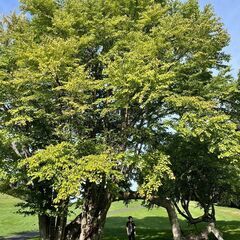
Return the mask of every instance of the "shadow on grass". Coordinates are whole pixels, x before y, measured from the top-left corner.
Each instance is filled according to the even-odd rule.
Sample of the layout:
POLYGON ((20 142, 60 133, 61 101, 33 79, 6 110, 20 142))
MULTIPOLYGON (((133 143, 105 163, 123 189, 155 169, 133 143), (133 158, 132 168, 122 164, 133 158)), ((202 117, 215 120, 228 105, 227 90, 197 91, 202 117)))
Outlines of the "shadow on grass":
MULTIPOLYGON (((134 223, 135 221, 137 231, 137 235, 136 240, 160 240, 158 239, 164 240, 168 240, 172 239, 171 228, 167 218, 165 217, 146 217, 142 219, 140 219, 134 218, 134 223)), ((127 239, 125 227, 127 219, 128 218, 120 217, 108 217, 105 227, 104 232, 104 240, 123 240, 127 239)))
POLYGON ((0 235, 0 240, 24 240, 37 238, 37 240, 39 236, 39 232, 33 232, 27 231, 29 232, 22 232, 16 233, 12 236, 5 237, 1 236, 0 235))
MULTIPOLYGON (((137 228, 137 235, 136 240, 171 240, 172 238, 171 228, 167 217, 147 217, 140 219, 134 218, 137 228)), ((105 227, 104 232, 104 236, 103 240, 127 240, 125 226, 127 219, 124 217, 108 217, 105 227)), ((217 226, 223 233, 224 240, 240 240, 240 221, 218 221, 217 226)), ((22 232, 14 234, 16 236, 6 237, 0 237, 1 240, 15 240, 38 239, 39 232, 22 232)), ((194 231, 200 231, 204 225, 200 225, 196 228, 187 224, 186 221, 180 220, 183 231, 186 235, 194 231)))
POLYGON ((219 221, 217 222, 217 226, 224 234, 224 239, 229 240, 240 240, 240 221, 219 221))
MULTIPOLYGON (((146 239, 153 240, 171 240, 172 238, 171 228, 167 217, 146 217, 142 219, 133 218, 137 227, 137 235, 136 240, 148 240, 146 239)), ((104 236, 103 240, 123 240, 127 239, 125 227, 126 222, 128 218, 120 217, 108 217, 105 227, 104 232, 104 236)), ((224 240, 240 240, 240 221, 218 221, 217 226, 223 233, 224 240)), ((197 232, 201 231, 205 224, 200 225, 195 228, 194 226, 189 226, 186 221, 180 220, 180 223, 183 230, 184 235, 188 235, 190 233, 197 232)))

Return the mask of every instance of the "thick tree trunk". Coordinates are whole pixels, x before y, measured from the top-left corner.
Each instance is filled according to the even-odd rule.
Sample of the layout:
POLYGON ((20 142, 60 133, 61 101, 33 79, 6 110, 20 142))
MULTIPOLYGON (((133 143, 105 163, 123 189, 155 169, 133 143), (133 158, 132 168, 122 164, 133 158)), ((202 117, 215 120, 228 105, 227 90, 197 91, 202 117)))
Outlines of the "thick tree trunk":
POLYGON ((56 218, 55 233, 55 239, 53 240, 64 240, 65 230, 67 219, 67 217, 65 216, 59 216, 56 218))
POLYGON ((49 223, 50 225, 49 216, 42 214, 43 215, 38 215, 39 229, 40 234, 40 238, 43 240, 50 240, 49 223))
POLYGON ((83 205, 83 209, 81 219, 81 231, 80 235, 79 240, 100 240, 102 235, 103 228, 105 223, 107 213, 111 204, 112 200, 111 195, 103 184, 100 186, 94 185, 96 184, 92 184, 89 188, 83 205))
POLYGON ((38 216, 39 222, 39 226, 40 238, 43 240, 64 240, 64 233, 66 225, 66 216, 60 216, 56 217, 48 216, 43 214, 38 216))
POLYGON ((38 215, 39 224, 39 228, 40 236, 42 240, 55 240, 55 217, 47 216, 49 215, 41 214, 43 215, 38 215))
POLYGON ((181 240, 183 239, 181 230, 177 214, 175 208, 174 204, 169 200, 165 200, 165 201, 164 205, 168 213, 169 218, 171 225, 173 237, 174 240, 181 240))

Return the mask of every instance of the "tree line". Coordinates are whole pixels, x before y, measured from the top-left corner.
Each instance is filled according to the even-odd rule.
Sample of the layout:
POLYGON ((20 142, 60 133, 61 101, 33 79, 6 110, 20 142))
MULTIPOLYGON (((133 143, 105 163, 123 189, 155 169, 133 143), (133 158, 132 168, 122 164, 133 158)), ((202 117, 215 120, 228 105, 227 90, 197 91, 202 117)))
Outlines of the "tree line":
POLYGON ((229 62, 230 56, 223 51, 229 43, 229 35, 209 4, 201 9, 197 0, 180 1, 176 0, 20 0, 20 13, 2 17, 0 29, 0 159, 0 191, 24 200, 19 211, 24 214, 38 214, 41 239, 58 240, 97 240, 101 239, 106 216, 112 202, 120 200, 142 199, 146 207, 161 206, 167 209, 174 240, 191 239, 207 239, 211 233, 219 240, 224 238, 216 226, 215 205, 220 203, 239 207, 240 134, 239 129, 239 80, 231 76, 229 62), (198 235, 184 236, 178 221, 177 212, 183 216, 190 224, 207 223, 207 227, 198 235), (69 206, 75 199, 79 214, 72 222, 68 223, 69 206), (203 212, 202 216, 194 217, 189 208, 190 201, 197 201, 203 212), (138 191, 131 190, 131 181, 138 183, 138 191))

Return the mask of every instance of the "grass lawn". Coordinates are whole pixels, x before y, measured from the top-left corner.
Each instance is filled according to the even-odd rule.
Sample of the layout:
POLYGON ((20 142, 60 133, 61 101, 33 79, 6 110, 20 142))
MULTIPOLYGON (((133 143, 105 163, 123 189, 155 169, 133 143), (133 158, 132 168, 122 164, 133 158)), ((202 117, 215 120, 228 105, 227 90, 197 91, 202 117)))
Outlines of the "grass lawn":
MULTIPOLYGON (((125 224, 129 215, 134 217, 137 228, 137 240, 155 240, 159 239, 164 240, 171 240, 171 232, 166 211, 161 208, 156 208, 149 210, 141 206, 140 202, 134 201, 127 207, 121 202, 117 202, 113 203, 111 208, 109 211, 104 233, 104 240, 122 240, 126 239, 125 224)), ((25 217, 16 213, 17 209, 14 205, 19 202, 19 200, 8 196, 0 194, 0 239, 4 237, 20 234, 24 232, 38 231, 37 216, 29 216, 25 217)), ((224 234, 224 240, 240 240, 240 210, 230 208, 216 207, 218 226, 224 234)), ((193 227, 189 227, 185 221, 180 217, 181 224, 185 232, 193 231, 193 227)), ((201 210, 197 208, 193 202, 192 209, 197 216, 201 210)), ((200 230, 201 226, 198 227, 200 230)))
POLYGON ((14 198, 7 195, 4 195, 0 194, 0 239, 4 236, 10 236, 30 231, 30 232, 35 231, 38 229, 37 217, 35 216, 29 216, 25 217, 22 215, 15 213, 19 209, 14 205, 18 203, 19 203, 19 199, 14 198))

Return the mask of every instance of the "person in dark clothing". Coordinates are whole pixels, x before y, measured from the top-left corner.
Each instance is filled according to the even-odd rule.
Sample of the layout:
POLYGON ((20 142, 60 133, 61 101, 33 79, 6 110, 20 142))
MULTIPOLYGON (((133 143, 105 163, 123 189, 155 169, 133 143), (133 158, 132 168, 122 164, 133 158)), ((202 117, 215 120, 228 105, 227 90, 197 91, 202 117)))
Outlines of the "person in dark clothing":
POLYGON ((129 215, 128 220, 126 224, 126 229, 128 237, 129 240, 135 240, 136 230, 136 226, 131 215, 130 217, 129 215))

